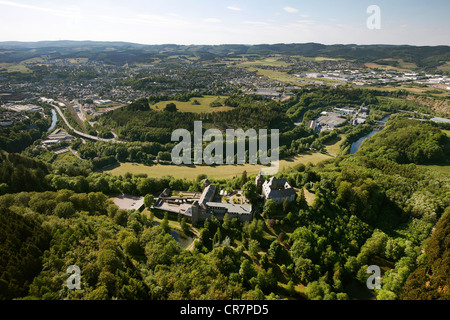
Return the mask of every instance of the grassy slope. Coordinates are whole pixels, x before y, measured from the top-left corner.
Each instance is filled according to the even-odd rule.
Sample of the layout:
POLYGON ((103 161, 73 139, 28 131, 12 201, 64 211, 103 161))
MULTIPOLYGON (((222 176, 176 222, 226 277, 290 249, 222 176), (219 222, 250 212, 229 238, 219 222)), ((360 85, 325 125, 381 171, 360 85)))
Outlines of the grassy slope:
MULTIPOLYGON (((258 173, 262 166, 260 165, 233 165, 211 166, 186 166, 164 165, 144 166, 146 165, 131 163, 123 163, 118 167, 105 172, 118 176, 123 175, 128 172, 134 174, 146 174, 150 177, 156 177, 173 176, 179 178, 196 179, 199 174, 205 174, 211 178, 231 178, 241 175, 243 171, 247 171, 249 175, 258 173)), ((306 164, 310 162, 316 164, 320 162, 331 158, 330 156, 319 153, 315 153, 311 154, 304 154, 285 160, 280 160, 280 169, 282 170, 302 163, 306 164)))
MULTIPOLYGON (((211 103, 217 100, 218 96, 205 96, 201 98, 195 98, 189 99, 191 100, 187 102, 173 101, 163 101, 151 106, 152 109, 161 111, 165 108, 167 104, 172 103, 176 104, 177 107, 180 112, 187 112, 200 113, 204 112, 206 113, 211 112, 228 111, 233 108, 227 107, 213 107, 215 108, 209 107, 211 103), (201 105, 193 105, 194 100, 197 100, 201 105)), ((223 102, 227 98, 222 96, 218 98, 221 98, 223 102)))

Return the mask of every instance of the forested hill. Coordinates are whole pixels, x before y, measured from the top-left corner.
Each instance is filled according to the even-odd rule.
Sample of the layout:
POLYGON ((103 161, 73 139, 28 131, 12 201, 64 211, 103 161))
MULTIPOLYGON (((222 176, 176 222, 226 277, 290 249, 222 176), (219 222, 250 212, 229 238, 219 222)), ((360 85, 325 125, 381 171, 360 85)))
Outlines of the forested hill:
POLYGON ((420 266, 409 276, 402 293, 401 298, 407 300, 450 300, 450 290, 448 290, 450 279, 449 275, 450 259, 449 245, 450 241, 450 210, 448 210, 441 219, 437 225, 432 235, 425 248, 426 258, 424 263, 420 266))
POLYGON ((430 123, 423 123, 419 121, 411 120, 402 120, 389 123, 385 130, 379 133, 378 139, 371 139, 360 148, 359 153, 366 155, 372 153, 378 157, 395 161, 404 164, 410 163, 421 164, 442 164, 449 160, 448 146, 449 140, 446 134, 442 132, 439 128, 434 126, 430 123))
POLYGON ((450 46, 432 46, 382 45, 358 45, 354 44, 342 45, 326 45, 315 43, 246 45, 235 44, 225 45, 177 45, 173 44, 159 45, 146 45, 121 42, 68 41, 46 41, 44 42, 0 42, 0 63, 15 63, 29 59, 44 56, 55 59, 66 58, 87 58, 97 61, 122 65, 126 63, 143 62, 155 56, 170 56, 174 54, 179 54, 195 56, 205 59, 213 59, 220 56, 249 54, 264 55, 277 54, 288 55, 319 56, 337 58, 352 59, 364 62, 370 62, 385 59, 401 59, 407 62, 416 63, 419 68, 431 70, 450 61, 450 46))
MULTIPOLYGON (((200 235, 192 250, 182 250, 169 232, 168 218, 159 216, 163 223, 156 226, 153 220, 157 215, 121 210, 109 200, 108 195, 123 193, 139 195, 156 194, 165 189, 202 191, 200 181, 166 178, 158 179, 128 174, 122 177, 52 167, 15 155, 1 153, 1 182, 13 189, 0 197, 0 279, 0 299, 84 299, 93 300, 202 299, 206 300, 247 299, 366 299, 351 288, 358 288, 372 299, 449 299, 448 247, 450 195, 449 175, 415 165, 398 163, 395 157, 387 158, 374 152, 358 152, 353 155, 340 156, 316 165, 301 165, 281 173, 278 177, 287 179, 292 186, 301 190, 297 201, 277 206, 269 201, 257 204, 258 212, 252 222, 240 223, 238 219, 212 219, 197 227, 200 235), (74 264, 82 269, 82 290, 71 291, 65 286, 68 266, 74 264), (378 265, 382 270, 382 289, 367 293, 368 265, 378 265), (37 190, 19 182, 22 176, 38 177, 47 183, 37 190), (307 203, 305 196, 306 190, 315 198, 307 203), (27 168, 36 168, 26 171, 18 168, 25 163, 27 168)), ((401 141, 414 141, 416 134, 430 132, 428 144, 416 144, 414 150, 425 149, 440 139, 435 129, 422 122, 406 122, 394 118, 389 128, 394 136, 405 127, 401 141)), ((254 176, 244 183, 241 176, 228 181, 210 179, 222 188, 229 182, 251 194, 249 186, 254 184, 254 176)), ((387 137, 379 134, 372 137, 374 145, 387 145, 387 137)))

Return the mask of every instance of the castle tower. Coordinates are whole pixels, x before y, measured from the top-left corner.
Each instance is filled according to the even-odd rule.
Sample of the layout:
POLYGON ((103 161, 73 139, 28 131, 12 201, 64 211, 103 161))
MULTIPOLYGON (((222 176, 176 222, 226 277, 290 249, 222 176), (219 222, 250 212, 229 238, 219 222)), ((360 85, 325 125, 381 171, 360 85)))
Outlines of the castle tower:
POLYGON ((205 179, 203 182, 203 189, 207 188, 211 183, 210 182, 208 179, 205 179))
POLYGON ((263 176, 262 175, 262 171, 261 169, 257 177, 256 178, 255 182, 257 189, 258 192, 261 192, 263 184, 264 184, 265 180, 263 176))

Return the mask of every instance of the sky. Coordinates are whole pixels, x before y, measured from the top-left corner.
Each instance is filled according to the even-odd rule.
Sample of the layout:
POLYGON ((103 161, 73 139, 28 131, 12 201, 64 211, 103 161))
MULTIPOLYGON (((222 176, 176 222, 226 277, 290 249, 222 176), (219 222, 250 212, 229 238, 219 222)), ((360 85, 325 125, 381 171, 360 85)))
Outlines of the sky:
POLYGON ((122 41, 146 44, 260 44, 313 42, 327 44, 371 44, 450 45, 450 0, 444 0, 338 0, 238 0, 62 0, 0 0, 0 41, 84 40, 103 41, 122 41), (369 29, 367 23, 374 12, 366 12, 370 5, 377 5, 380 10, 380 29, 369 29))

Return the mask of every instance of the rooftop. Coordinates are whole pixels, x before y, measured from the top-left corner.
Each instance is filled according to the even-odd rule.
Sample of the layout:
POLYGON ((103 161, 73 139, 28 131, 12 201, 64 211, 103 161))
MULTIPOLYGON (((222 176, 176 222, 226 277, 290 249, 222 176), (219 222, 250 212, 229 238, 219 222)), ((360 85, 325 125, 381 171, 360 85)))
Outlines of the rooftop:
POLYGON ((268 194, 268 198, 286 198, 296 194, 296 191, 292 188, 287 188, 289 189, 277 190, 270 190, 270 192, 268 194))
POLYGON ((208 201, 209 203, 213 198, 215 194, 216 190, 216 186, 212 185, 210 185, 206 187, 201 196, 199 201, 200 205, 200 206, 205 207, 208 201))
POLYGON ((437 117, 433 118, 430 120, 434 122, 445 123, 450 123, 450 119, 443 118, 437 117))
POLYGON ((252 210, 252 205, 238 204, 221 203, 217 202, 208 202, 206 203, 207 207, 218 208, 226 209, 228 213, 243 215, 244 214, 251 214, 252 210))
POLYGON ((336 127, 342 124, 347 120, 345 119, 334 115, 330 115, 330 112, 328 116, 322 116, 317 119, 318 122, 323 126, 336 127))
POLYGON ((138 197, 127 195, 121 195, 113 199, 113 202, 120 208, 118 209, 133 210, 140 210, 144 205, 144 197, 138 197))

